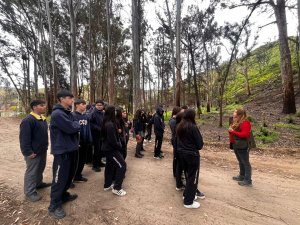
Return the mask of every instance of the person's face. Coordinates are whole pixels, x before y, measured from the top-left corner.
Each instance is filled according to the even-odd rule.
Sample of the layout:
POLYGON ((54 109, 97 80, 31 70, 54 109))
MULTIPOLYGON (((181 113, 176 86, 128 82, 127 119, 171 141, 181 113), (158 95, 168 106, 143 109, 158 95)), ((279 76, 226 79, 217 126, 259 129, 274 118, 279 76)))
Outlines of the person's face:
POLYGON ((105 106, 101 103, 98 103, 95 105, 96 109, 97 109, 101 111, 103 111, 104 107, 105 106))
POLYGON ((127 118, 127 114, 124 110, 122 113, 122 118, 126 119, 127 118))
POLYGON ((47 109, 46 104, 40 104, 38 105, 33 107, 33 111, 38 114, 44 114, 46 111, 46 107, 47 109))
POLYGON ((233 114, 233 120, 235 123, 238 119, 238 116, 236 112, 236 110, 233 114))
POLYGON ((72 107, 74 100, 74 98, 69 96, 65 96, 67 97, 62 97, 61 99, 61 103, 64 103, 62 104, 69 106, 67 107, 72 107))
POLYGON ((86 104, 82 103, 80 105, 79 103, 76 107, 76 110, 80 112, 82 112, 86 111, 86 104))

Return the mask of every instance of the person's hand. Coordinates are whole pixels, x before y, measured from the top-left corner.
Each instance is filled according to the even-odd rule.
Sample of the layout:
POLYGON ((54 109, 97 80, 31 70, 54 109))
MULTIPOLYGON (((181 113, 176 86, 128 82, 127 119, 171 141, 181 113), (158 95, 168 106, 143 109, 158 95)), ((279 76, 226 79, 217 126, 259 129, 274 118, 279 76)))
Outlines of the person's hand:
POLYGON ((35 155, 37 154, 33 153, 27 157, 30 159, 33 159, 37 156, 35 155))
POLYGON ((122 130, 120 129, 118 129, 118 133, 122 133, 122 130))
POLYGON ((228 130, 230 132, 232 132, 233 130, 230 126, 228 130))

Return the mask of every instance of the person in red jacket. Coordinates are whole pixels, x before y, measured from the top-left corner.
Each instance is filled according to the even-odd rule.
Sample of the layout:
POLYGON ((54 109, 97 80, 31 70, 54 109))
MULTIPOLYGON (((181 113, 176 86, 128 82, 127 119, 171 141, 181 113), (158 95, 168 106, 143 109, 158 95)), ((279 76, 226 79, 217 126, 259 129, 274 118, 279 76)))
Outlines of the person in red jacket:
POLYGON ((246 111, 243 109, 236 109, 233 114, 233 122, 230 126, 228 130, 229 131, 230 143, 232 143, 233 148, 237 159, 239 163, 240 172, 238 176, 234 176, 232 179, 238 181, 238 184, 242 186, 252 186, 251 171, 252 171, 251 166, 249 159, 249 152, 248 139, 250 135, 251 129, 251 125, 247 118, 246 111))

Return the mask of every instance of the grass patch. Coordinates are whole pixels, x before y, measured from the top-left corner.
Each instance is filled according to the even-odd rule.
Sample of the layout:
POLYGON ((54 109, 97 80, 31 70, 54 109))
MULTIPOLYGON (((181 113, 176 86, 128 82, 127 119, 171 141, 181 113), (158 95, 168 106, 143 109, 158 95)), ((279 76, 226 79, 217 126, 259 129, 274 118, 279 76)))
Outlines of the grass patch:
POLYGON ((275 127, 286 128, 295 130, 299 130, 300 132, 300 125, 298 125, 290 123, 283 123, 282 122, 274 124, 275 127))
POLYGON ((239 104, 229 104, 231 105, 226 105, 225 110, 228 111, 233 111, 238 108, 243 108, 243 105, 239 104))
POLYGON ((263 144, 268 143, 272 143, 278 140, 279 136, 280 135, 276 132, 272 130, 262 126, 257 129, 254 129, 253 132, 254 136, 256 140, 262 141, 263 144))

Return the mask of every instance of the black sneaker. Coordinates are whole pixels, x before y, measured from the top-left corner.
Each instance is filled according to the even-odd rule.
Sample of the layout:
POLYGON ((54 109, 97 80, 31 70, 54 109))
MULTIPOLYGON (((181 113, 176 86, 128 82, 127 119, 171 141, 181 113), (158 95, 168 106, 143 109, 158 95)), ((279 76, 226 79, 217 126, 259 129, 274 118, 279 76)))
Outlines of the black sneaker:
POLYGON ((26 199, 31 202, 36 202, 42 199, 42 195, 41 197, 37 192, 32 193, 34 194, 28 195, 27 194, 26 199))
POLYGON ((96 172, 101 172, 101 168, 99 167, 93 167, 92 170, 96 172))
POLYGON ((140 154, 135 154, 135 157, 138 158, 142 158, 144 156, 140 154))
POLYGON ((40 183, 37 187, 36 185, 36 189, 41 189, 46 188, 51 186, 51 183, 47 183, 44 182, 40 183))
POLYGON ((237 183, 241 186, 247 186, 251 187, 252 185, 252 181, 242 180, 244 181, 240 181, 237 183))
POLYGON ((66 215, 66 214, 62 207, 59 207, 53 211, 48 211, 48 212, 50 216, 55 218, 56 219, 61 219, 65 217, 66 215))
POLYGON ((244 177, 240 175, 232 177, 233 180, 238 181, 243 181, 244 179, 244 177))
POLYGON ((84 177, 80 177, 78 178, 74 178, 74 182, 87 182, 88 180, 88 179, 84 177))
POLYGON ((68 194, 70 195, 66 195, 68 196, 66 197, 62 200, 63 204, 67 202, 73 201, 78 198, 78 195, 76 194, 68 194))
POLYGON ((198 189, 196 192, 196 196, 200 199, 205 199, 205 197, 204 193, 199 191, 198 189))
POLYGON ((105 163, 101 162, 100 165, 100 167, 105 167, 107 165, 105 163))

